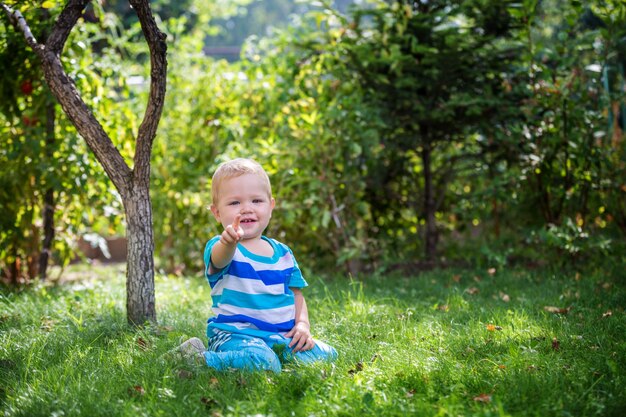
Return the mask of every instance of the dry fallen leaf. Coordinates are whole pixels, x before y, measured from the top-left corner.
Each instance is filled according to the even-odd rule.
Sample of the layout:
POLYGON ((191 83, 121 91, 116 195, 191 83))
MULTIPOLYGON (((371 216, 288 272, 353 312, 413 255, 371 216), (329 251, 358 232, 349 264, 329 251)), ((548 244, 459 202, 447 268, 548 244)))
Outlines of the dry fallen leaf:
POLYGON ((446 312, 449 311, 449 306, 446 304, 442 304, 444 305, 438 305, 437 308, 438 310, 446 312))
POLYGON ((473 295, 478 294, 480 290, 476 287, 471 287, 466 290, 468 294, 473 295))
POLYGON ((488 272, 488 274, 493 276, 493 274, 494 276, 496 272, 496 268, 489 268, 487 272, 488 272))
POLYGON ((493 397, 489 394, 483 393, 473 398, 473 400, 477 402, 490 403, 492 398, 493 397))
POLYGON ((204 404, 207 409, 210 409, 215 407, 218 405, 216 401, 213 399, 202 397, 200 401, 204 404))
POLYGON ((565 308, 561 308, 553 306, 544 306, 544 310, 551 313, 558 314, 568 314, 571 309, 571 307, 565 308))
POLYGON ((500 295, 500 299, 501 297, 502 301, 506 302, 510 302, 510 296, 508 294, 504 293, 501 292, 500 295))
POLYGON ((556 351, 558 351, 560 348, 560 343, 556 337, 555 336, 552 340, 552 349, 556 351))
POLYGON ((142 337, 138 337, 136 341, 137 345, 143 350, 147 350, 148 348, 148 342, 144 339, 142 337))
POLYGON ((41 324, 40 329, 44 331, 48 332, 52 331, 53 328, 56 323, 56 321, 48 317, 43 317, 41 320, 41 324))
POLYGON ((360 361, 355 364, 355 368, 348 371, 349 375, 353 375, 363 370, 363 363, 360 361))
POLYGON ((461 275, 457 274, 455 276, 454 274, 452 278, 454 282, 459 283, 461 280, 461 275))
POLYGON ((495 331, 495 325, 491 324, 488 324, 486 327, 486 329, 489 331, 493 331, 491 332, 495 331))
POLYGON ((612 316, 612 314, 613 314, 611 310, 608 310, 608 311, 602 314, 602 318, 604 318, 612 316))
POLYGON ((135 385, 127 390, 129 395, 134 396, 141 396, 145 395, 145 391, 143 387, 139 385, 135 385))
POLYGON ((189 371, 182 369, 177 372, 177 376, 181 379, 189 379, 193 378, 193 373, 189 371))

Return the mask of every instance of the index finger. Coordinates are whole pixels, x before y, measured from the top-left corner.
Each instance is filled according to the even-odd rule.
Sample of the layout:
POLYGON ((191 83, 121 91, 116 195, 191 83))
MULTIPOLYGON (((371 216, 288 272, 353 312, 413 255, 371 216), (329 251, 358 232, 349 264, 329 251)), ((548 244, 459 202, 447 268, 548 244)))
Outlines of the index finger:
POLYGON ((234 219, 232 225, 233 229, 236 231, 239 229, 241 214, 237 214, 234 219))

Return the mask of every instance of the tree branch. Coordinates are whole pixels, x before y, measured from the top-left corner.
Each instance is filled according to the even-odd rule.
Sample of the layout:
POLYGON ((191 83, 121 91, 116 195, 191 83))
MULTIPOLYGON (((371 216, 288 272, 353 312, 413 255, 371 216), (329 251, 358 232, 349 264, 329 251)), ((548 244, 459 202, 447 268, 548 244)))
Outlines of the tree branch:
POLYGON ((65 7, 57 19, 51 32, 46 41, 46 48, 57 55, 59 56, 71 31, 82 14, 84 9, 91 0, 69 0, 65 7))
POLYGON ((27 44, 34 50, 43 48, 43 46, 39 45, 37 41, 31 31, 25 19, 19 10, 14 10, 4 3, 0 3, 0 7, 4 12, 7 16, 10 22, 16 29, 24 34, 27 44))
POLYGON ((143 32, 150 49, 151 65, 151 81, 149 99, 144 118, 139 128, 134 159, 134 181, 144 182, 147 187, 149 183, 150 171, 150 154, 163 108, 166 88, 166 81, 167 65, 166 54, 167 46, 165 41, 166 35, 159 30, 153 16, 148 2, 144 0, 128 0, 135 10, 139 19, 143 32))

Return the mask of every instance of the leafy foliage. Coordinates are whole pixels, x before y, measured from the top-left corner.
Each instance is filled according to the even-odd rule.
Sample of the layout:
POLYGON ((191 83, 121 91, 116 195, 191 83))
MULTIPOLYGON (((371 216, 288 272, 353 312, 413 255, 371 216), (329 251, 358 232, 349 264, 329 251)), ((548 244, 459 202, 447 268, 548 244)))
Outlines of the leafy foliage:
POLYGON ((624 6, 608 3, 594 12, 576 5, 559 12, 548 2, 541 3, 526 1, 512 14, 525 25, 518 34, 523 49, 514 71, 509 72, 508 88, 521 99, 519 111, 488 138, 497 144, 489 154, 490 160, 507 171, 491 191, 484 191, 495 196, 497 215, 513 226, 517 234, 529 236, 529 241, 541 248, 550 247, 559 255, 567 254, 566 259, 606 255, 619 229, 620 207, 626 196, 620 188, 626 178, 623 170, 624 152, 622 128, 617 124, 607 126, 607 110, 612 108, 609 97, 614 89, 607 84, 606 72, 601 68, 617 68, 617 64, 611 56, 618 51, 622 42, 616 38, 615 17, 626 17, 624 6), (590 26, 591 15, 596 23, 590 26), (590 243, 580 245, 573 241, 590 243))
MULTIPOLYGON (((257 158, 270 173, 278 203, 268 234, 289 241, 305 264, 356 271, 415 261, 434 238, 436 260, 458 260, 473 264, 589 260, 622 253, 626 223, 626 175, 624 159, 624 7, 621 1, 595 1, 584 4, 547 1, 492 2, 487 0, 443 1, 421 2, 365 2, 341 12, 323 1, 305 15, 295 16, 290 27, 272 32, 272 37, 248 39, 240 62, 215 61, 203 55, 204 39, 217 21, 239 11, 215 3, 204 9, 192 1, 184 2, 184 13, 171 13, 166 1, 155 2, 170 43, 168 93, 152 160, 152 189, 155 235, 159 267, 171 272, 201 269, 201 247, 218 230, 208 211, 211 174, 220 162, 239 155, 257 158)), ((45 155, 42 107, 46 100, 36 63, 28 55, 12 54, 12 33, 1 27, 3 62, 9 63, 0 84, 3 110, 2 158, 3 206, 10 215, 2 218, 3 269, 39 246, 41 197, 48 184, 54 184, 64 210, 58 215, 64 249, 77 232, 120 233, 119 201, 66 121, 59 117, 53 161, 45 155), (32 115, 41 121, 31 127, 32 115)), ((131 41, 140 32, 133 28, 127 37, 107 36, 108 43, 102 41, 102 30, 117 34, 122 24, 94 3, 94 22, 82 24, 73 35, 79 41, 66 62, 81 89, 93 95, 93 112, 106 116, 106 128, 126 158, 133 157, 129 141, 139 122, 137 104, 147 93, 144 80, 148 78, 145 47, 131 41)), ((126 14, 116 2, 106 4, 122 16, 126 14)), ((56 253, 67 261, 70 251, 56 253)))
MULTIPOLYGON (((37 262, 41 251, 43 195, 48 188, 55 193, 57 205, 66 209, 55 213, 57 234, 53 249, 57 263, 66 264, 70 261, 79 231, 84 230, 84 224, 119 224, 118 214, 120 207, 107 181, 70 123, 62 114, 44 83, 40 65, 32 52, 24 48, 22 36, 5 25, 0 33, 0 52, 6 65, 0 80, 1 109, 0 126, 3 145, 0 151, 0 160, 2 167, 0 203, 3 213, 0 231, 0 267, 15 281, 25 277, 37 276, 37 262), (102 218, 103 208, 107 214, 102 218)), ((73 34, 74 47, 68 49, 66 63, 78 86, 91 94, 94 112, 108 112, 117 106, 118 96, 103 97, 103 89, 117 71, 110 58, 96 60, 91 52, 100 28, 87 24, 73 34)), ((26 17, 37 23, 31 28, 36 38, 44 37, 54 17, 54 9, 22 6, 26 17)), ((122 122, 109 119, 121 133, 122 122)))

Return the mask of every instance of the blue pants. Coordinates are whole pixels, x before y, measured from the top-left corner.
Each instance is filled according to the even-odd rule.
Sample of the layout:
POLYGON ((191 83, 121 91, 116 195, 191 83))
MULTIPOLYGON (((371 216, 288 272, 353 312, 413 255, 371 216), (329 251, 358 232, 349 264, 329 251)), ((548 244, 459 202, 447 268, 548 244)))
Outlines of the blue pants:
POLYGON ((288 346, 292 339, 284 337, 278 334, 272 334, 266 337, 257 337, 241 334, 222 331, 209 339, 209 350, 203 353, 208 366, 217 370, 223 370, 231 368, 246 370, 269 370, 277 373, 281 372, 281 361, 286 362, 294 361, 304 363, 310 363, 321 360, 331 361, 337 358, 337 353, 335 349, 325 343, 315 340, 315 347, 307 351, 295 352, 288 346))

